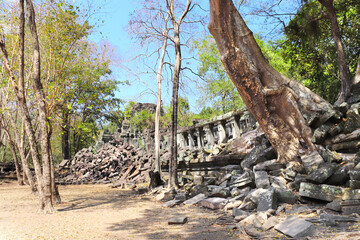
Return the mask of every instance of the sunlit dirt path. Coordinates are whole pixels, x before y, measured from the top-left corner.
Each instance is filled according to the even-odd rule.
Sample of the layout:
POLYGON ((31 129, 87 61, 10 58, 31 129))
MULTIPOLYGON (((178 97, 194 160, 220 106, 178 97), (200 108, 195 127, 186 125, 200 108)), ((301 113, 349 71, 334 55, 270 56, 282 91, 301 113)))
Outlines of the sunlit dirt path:
POLYGON ((19 186, 14 182, 1 182, 0 187, 0 240, 39 239, 138 239, 192 239, 196 240, 209 239, 231 239, 235 237, 232 231, 227 230, 226 226, 220 226, 214 222, 220 214, 202 208, 181 206, 173 208, 164 208, 161 203, 155 202, 147 196, 138 196, 129 191, 110 188, 108 185, 89 185, 59 186, 63 204, 56 206, 57 213, 48 215, 37 213, 37 197, 30 193, 28 186, 19 186), (183 225, 168 225, 167 220, 172 216, 186 215, 190 221, 183 225))

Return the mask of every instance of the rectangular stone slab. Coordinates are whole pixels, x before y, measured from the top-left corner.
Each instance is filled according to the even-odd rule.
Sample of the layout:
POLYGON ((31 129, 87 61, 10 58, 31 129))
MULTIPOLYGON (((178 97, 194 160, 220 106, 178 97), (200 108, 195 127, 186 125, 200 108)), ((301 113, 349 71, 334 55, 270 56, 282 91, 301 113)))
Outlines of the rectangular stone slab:
POLYGON ((206 198, 206 195, 204 194, 200 194, 196 195, 196 196, 185 201, 184 202, 185 205, 192 205, 196 204, 206 198))
POLYGON ((168 224, 170 225, 175 224, 185 224, 187 221, 188 220, 187 217, 181 216, 179 217, 175 217, 168 220, 168 224))
POLYGON ((349 195, 349 190, 341 187, 339 187, 328 185, 323 184, 321 185, 317 185, 310 183, 302 182, 300 185, 299 194, 300 196, 307 197, 332 202, 330 201, 337 200, 344 200, 344 197, 349 195))
POLYGON ((280 232, 286 235, 296 239, 312 235, 314 230, 314 225, 311 223, 297 217, 293 216, 286 218, 285 221, 284 221, 279 224, 275 225, 275 229, 280 232))

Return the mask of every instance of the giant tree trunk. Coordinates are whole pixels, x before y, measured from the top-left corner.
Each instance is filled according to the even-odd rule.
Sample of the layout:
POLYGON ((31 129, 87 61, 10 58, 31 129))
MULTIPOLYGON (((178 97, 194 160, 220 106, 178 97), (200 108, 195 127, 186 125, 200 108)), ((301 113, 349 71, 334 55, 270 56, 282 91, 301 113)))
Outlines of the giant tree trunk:
POLYGON ((309 125, 316 126, 324 122, 336 114, 330 104, 299 83, 291 80, 283 76, 270 66, 268 62, 264 57, 251 32, 235 7, 231 0, 210 0, 211 18, 209 29, 216 41, 221 55, 221 59, 228 74, 234 83, 248 109, 256 119, 276 151, 280 162, 288 162, 297 158, 300 153, 308 153, 314 150, 314 146, 311 141, 312 133, 309 125))
POLYGON ((336 48, 340 73, 341 89, 337 100, 335 104, 339 104, 347 100, 351 93, 352 82, 350 78, 349 70, 348 66, 346 62, 346 58, 344 49, 341 37, 340 29, 338 24, 337 17, 333 4, 333 0, 319 0, 320 3, 327 9, 329 18, 330 19, 331 29, 336 48))

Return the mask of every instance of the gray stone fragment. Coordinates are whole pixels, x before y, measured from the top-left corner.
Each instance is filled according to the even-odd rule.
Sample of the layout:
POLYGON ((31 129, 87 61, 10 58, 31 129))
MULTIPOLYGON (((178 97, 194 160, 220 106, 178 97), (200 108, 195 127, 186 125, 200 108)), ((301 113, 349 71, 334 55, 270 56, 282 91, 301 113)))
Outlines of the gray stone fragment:
POLYGON ((179 216, 181 217, 175 217, 168 220, 168 224, 170 225, 177 224, 184 224, 188 221, 187 217, 183 216, 179 216))
POLYGON ((348 173, 351 180, 360 180, 360 170, 349 170, 348 173))
POLYGON ((190 189, 189 196, 192 197, 202 193, 202 194, 209 195, 207 186, 203 185, 196 185, 194 186, 190 189))
POLYGON ((241 161, 241 165, 242 169, 249 169, 254 165, 258 163, 266 161, 266 160, 270 158, 267 157, 272 157, 273 154, 275 158, 275 153, 274 149, 266 144, 261 144, 263 145, 258 145, 248 154, 246 156, 242 162, 241 161))
POLYGON ((280 232, 286 235, 296 239, 312 235, 315 229, 313 224, 311 223, 294 216, 291 216, 285 219, 286 220, 274 226, 275 229, 280 232))
POLYGON ((346 185, 347 185, 348 188, 355 189, 360 189, 360 181, 356 180, 349 180, 346 185))
POLYGON ((326 181, 337 169, 338 168, 337 164, 331 163, 325 163, 319 168, 313 171, 307 178, 307 180, 316 183, 322 183, 326 181))
POLYGON ((240 205, 239 208, 239 209, 244 210, 250 211, 256 209, 256 203, 252 202, 253 201, 250 201, 246 202, 242 202, 244 203, 240 205))
POLYGON ((319 166, 324 163, 324 161, 320 154, 316 151, 313 151, 313 152, 307 155, 305 155, 301 156, 301 160, 304 166, 307 173, 309 174, 318 168, 318 166, 319 166))
POLYGON ((263 162, 258 164, 254 167, 254 171, 272 171, 281 169, 285 168, 285 164, 283 163, 278 162, 277 159, 273 159, 275 160, 271 160, 263 162))
POLYGON ((270 178, 271 186, 275 189, 287 189, 286 182, 286 181, 283 177, 279 176, 270 176, 270 178))
POLYGON ((331 214, 322 213, 321 215, 320 213, 320 219, 323 220, 333 220, 339 222, 356 222, 360 219, 353 217, 339 215, 331 214))
POLYGON ((206 195, 204 194, 200 194, 196 195, 196 196, 185 201, 184 202, 185 205, 192 205, 196 204, 201 201, 205 199, 206 197, 206 195))
POLYGON ((348 166, 341 166, 325 181, 326 184, 331 185, 342 185, 346 183, 349 179, 348 170, 348 166))
POLYGON ((323 158, 326 162, 331 162, 340 163, 342 160, 342 156, 338 153, 336 151, 332 151, 328 149, 326 149, 320 153, 323 158))
POLYGON ((211 189, 210 196, 213 197, 218 197, 225 198, 229 196, 230 196, 230 192, 229 188, 220 187, 220 186, 216 188, 211 189))
POLYGON ((343 188, 329 185, 321 184, 323 185, 317 185, 310 183, 302 182, 300 185, 299 195, 304 197, 308 197, 321 200, 328 201, 338 200, 342 200, 343 196, 347 193, 347 195, 349 194, 347 190, 343 188))
POLYGON ((336 200, 331 202, 327 204, 326 203, 326 208, 334 211, 339 212, 341 211, 341 208, 340 201, 336 200))
POLYGON ((182 202, 178 200, 171 200, 166 202, 163 204, 166 208, 167 207, 171 208, 174 207, 176 205, 177 205, 182 202))
POLYGON ((177 200, 182 201, 180 202, 186 201, 186 193, 177 193, 175 196, 175 200, 177 200))
POLYGON ((227 200, 223 198, 219 198, 215 197, 213 198, 209 198, 205 199, 200 202, 201 206, 204 207, 215 210, 224 208, 225 204, 226 204, 227 200))
POLYGON ((272 228, 279 223, 279 221, 275 216, 271 216, 270 218, 266 220, 264 224, 263 224, 261 228, 265 231, 266 231, 272 228))
POLYGON ((258 212, 261 212, 266 211, 270 209, 276 209, 277 207, 277 197, 274 190, 272 189, 270 190, 268 190, 262 194, 260 196, 258 200, 257 209, 258 212))
POLYGON ((194 177, 194 181, 193 179, 195 185, 201 185, 202 184, 204 179, 203 176, 197 175, 195 175, 194 177))
POLYGON ((255 174, 255 183, 257 188, 268 188, 270 185, 269 178, 267 172, 263 171, 256 171, 255 174))
POLYGON ((266 193, 269 190, 263 189, 257 189, 252 191, 245 197, 244 201, 246 202, 248 201, 252 201, 252 202, 257 204, 258 202, 258 200, 262 194, 266 193))
POLYGON ((297 197, 292 190, 288 189, 275 189, 276 197, 277 195, 277 200, 279 203, 283 203, 294 204, 297 200, 298 199, 297 197))
POLYGON ((342 206, 341 209, 342 214, 347 215, 349 215, 355 213, 360 214, 360 205, 355 205, 357 206, 342 206))
POLYGON ((254 184, 253 183, 253 180, 249 171, 247 171, 242 174, 243 175, 237 176, 233 176, 232 178, 232 182, 230 184, 230 188, 237 187, 239 188, 254 184))
POLYGON ((248 216, 249 214, 249 213, 240 209, 234 207, 232 210, 232 214, 234 217, 242 215, 244 215, 248 216))

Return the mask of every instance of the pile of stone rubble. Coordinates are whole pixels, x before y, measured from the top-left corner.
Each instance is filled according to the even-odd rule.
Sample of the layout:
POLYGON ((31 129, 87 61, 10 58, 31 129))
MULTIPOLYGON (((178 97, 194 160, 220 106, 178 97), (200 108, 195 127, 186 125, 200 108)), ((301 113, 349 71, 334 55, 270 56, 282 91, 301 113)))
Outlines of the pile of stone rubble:
POLYGON ((113 183, 117 186, 121 186, 127 184, 143 183, 148 181, 149 173, 153 159, 153 155, 131 145, 118 140, 112 140, 105 144, 98 150, 92 147, 82 149, 74 156, 72 160, 65 160, 59 165, 59 169, 57 180, 58 184, 72 184, 95 183, 113 183))
MULTIPOLYGON (((327 228, 343 226, 348 231, 359 230, 359 225, 354 224, 360 221, 359 215, 360 211, 360 156, 359 152, 360 142, 360 116, 359 112, 360 104, 349 105, 343 104, 338 108, 343 114, 342 118, 331 118, 323 124, 314 129, 313 141, 318 150, 306 155, 302 155, 300 159, 286 164, 277 161, 275 152, 264 135, 255 134, 254 145, 251 151, 246 154, 234 151, 240 148, 235 148, 226 155, 220 155, 222 159, 231 159, 231 155, 237 160, 238 164, 222 167, 216 171, 205 171, 201 169, 191 176, 193 181, 184 181, 181 190, 166 190, 161 188, 153 190, 157 200, 166 202, 166 206, 172 207, 176 205, 198 205, 208 209, 229 211, 233 217, 233 223, 250 236, 259 238, 279 232, 291 237, 296 238, 313 235, 321 228, 327 228)), ((198 159, 190 157, 189 162, 202 162, 198 159)), ((195 150, 195 154, 187 154, 187 156, 199 156, 199 150, 195 150)), ((212 159, 220 157, 213 155, 212 159)), ((241 142, 241 139, 233 142, 241 142)))

